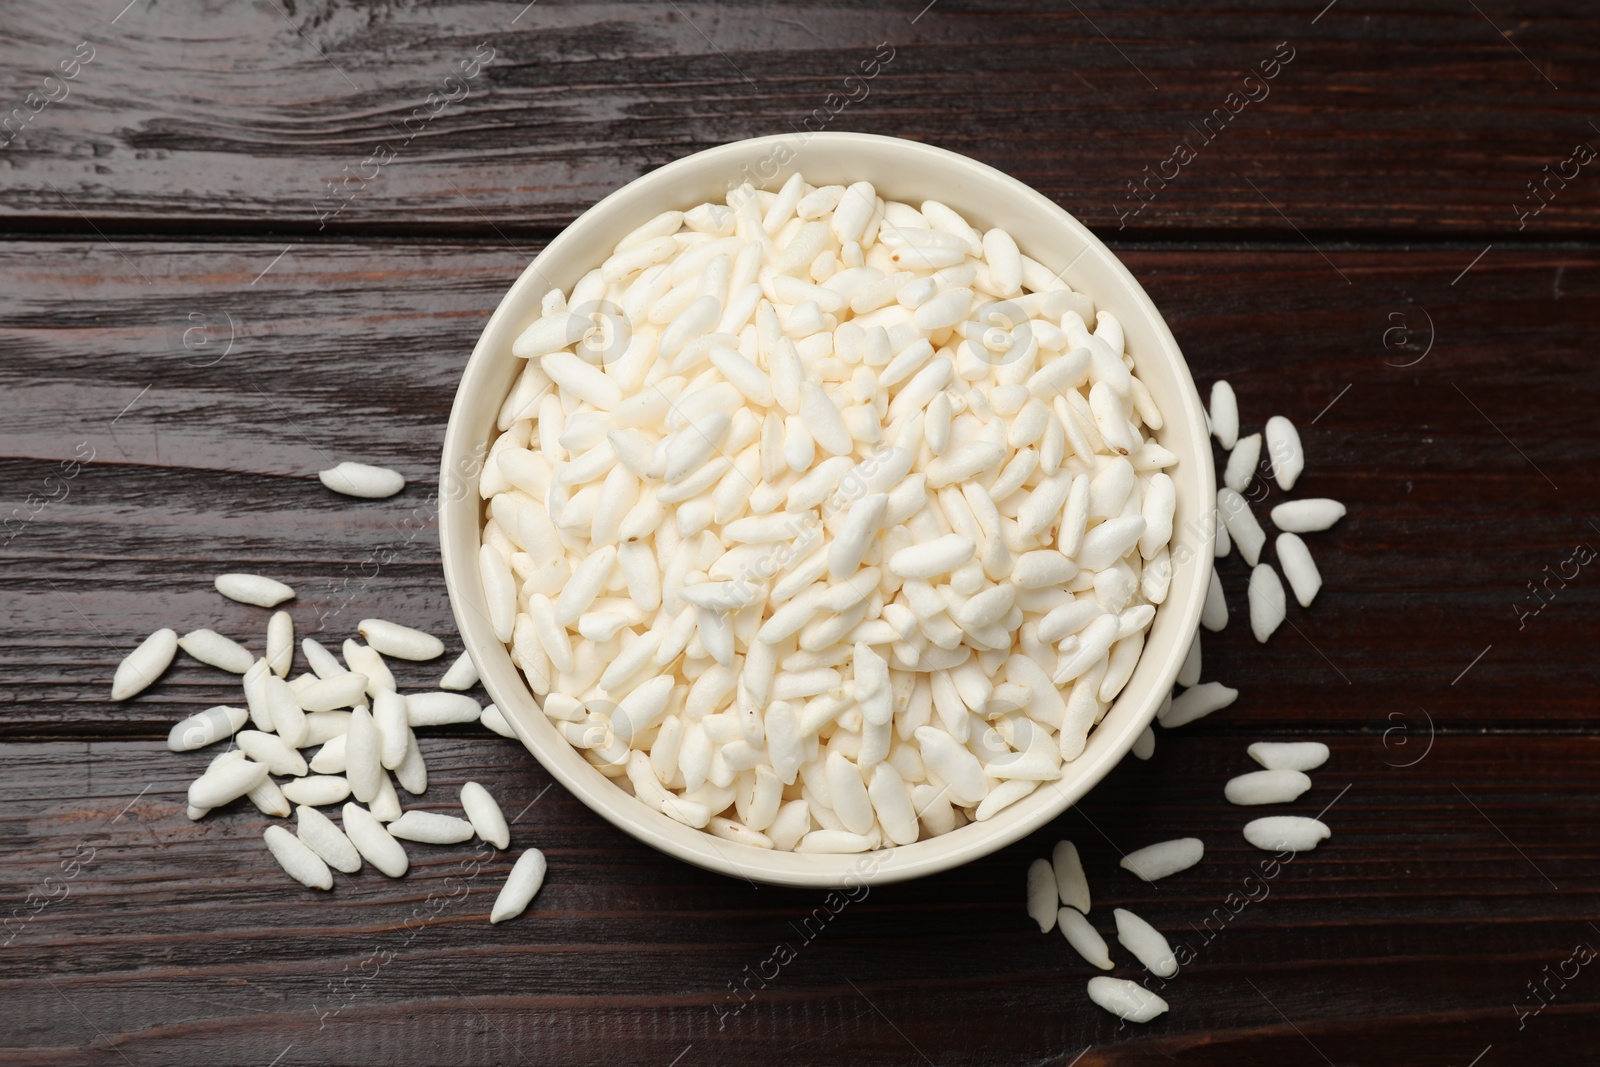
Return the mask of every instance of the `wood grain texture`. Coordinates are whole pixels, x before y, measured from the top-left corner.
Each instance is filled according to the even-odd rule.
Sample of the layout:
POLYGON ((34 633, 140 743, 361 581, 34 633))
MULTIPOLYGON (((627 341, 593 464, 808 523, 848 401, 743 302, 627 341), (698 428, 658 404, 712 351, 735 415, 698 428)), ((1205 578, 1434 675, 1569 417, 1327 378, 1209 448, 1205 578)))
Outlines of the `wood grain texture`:
MULTIPOLYGON (((1600 325, 1600 187, 1591 162, 1535 199, 1528 186, 1600 138, 1600 20, 1587 4, 1370 2, 1030 6, 959 0, 880 7, 823 3, 197 3, 68 3, 8 8, 0 55, 0 1010, 4 1064, 630 1064, 1245 1065, 1589 1064, 1600 1033, 1598 951, 1600 587, 1574 547, 1600 548, 1600 387, 1592 342, 1600 325), (663 163, 732 139, 808 127, 923 139, 971 155, 1034 185, 1107 237, 1165 313, 1202 387, 1229 378, 1248 433, 1280 413, 1300 426, 1309 466, 1294 496, 1336 496, 1351 512, 1334 530, 1306 536, 1327 586, 1264 647, 1248 634, 1241 559, 1220 561, 1234 625, 1204 640, 1204 676, 1240 687, 1235 706, 1159 739, 1152 762, 1126 761, 1082 803, 1030 839, 958 871, 849 898, 751 885, 698 871, 640 845, 587 811, 515 744, 466 726, 425 732, 431 788, 416 806, 449 812, 465 780, 486 783, 514 819, 513 846, 545 849, 550 879, 525 917, 493 928, 484 919, 513 855, 414 845, 407 877, 343 876, 327 895, 288 882, 260 842, 268 818, 238 804, 190 823, 181 796, 210 753, 170 754, 162 740, 175 718, 240 696, 236 679, 185 658, 132 702, 106 699, 114 664, 153 628, 212 626, 260 650, 268 612, 223 600, 210 585, 221 570, 254 569, 293 583, 296 628, 335 645, 376 612, 454 638, 432 514, 440 443, 461 367, 498 298, 551 234, 607 192, 663 163), (1023 914, 1025 867, 1065 835, 1084 851, 1101 932, 1130 907, 1195 954, 1162 992, 1173 1010, 1147 1027, 1123 1027, 1082 996, 1090 968, 1023 914), (1261 737, 1323 738, 1334 754, 1294 813, 1325 812, 1334 838, 1279 868, 1239 837, 1253 811, 1223 803, 1223 782, 1253 767, 1243 748, 1261 737), (1206 841, 1205 863, 1151 887, 1116 868, 1122 852, 1185 833, 1206 841), (386 502, 334 497, 314 473, 347 458, 401 469, 409 488, 386 502), (1295 50, 1269 87, 1208 139, 1195 130, 1282 41, 1295 50), (1131 189, 1187 136, 1197 155, 1139 203, 1131 189), (883 44, 894 51, 870 80, 845 83, 883 44)), ((443 662, 395 667, 404 688, 433 685, 443 662)), ((1284 496, 1259 478, 1248 495, 1260 517, 1284 496)))
POLYGON ((1017 846, 940 877, 844 895, 760 887, 698 871, 637 844, 583 808, 513 743, 480 734, 470 739, 422 738, 432 780, 421 807, 451 811, 463 780, 485 782, 514 819, 513 851, 536 843, 550 858, 548 883, 523 918, 491 928, 484 918, 512 854, 475 855, 473 846, 409 846, 413 869, 396 882, 367 869, 324 894, 290 884, 259 842, 266 817, 234 805, 196 825, 182 815, 182 788, 208 754, 174 755, 152 741, 0 745, 0 827, 9 845, 0 898, 20 905, 31 888, 52 900, 14 930, 0 984, 8 1021, 0 1052, 10 1062, 268 1062, 323 1063, 411 1062, 420 1042, 430 1062, 562 1064, 665 1063, 743 1064, 762 1057, 797 1063, 1067 1063, 1091 1044, 1081 1064, 1318 1062, 1317 1050, 1341 1065, 1418 1063, 1401 1049, 1431 1048, 1434 1062, 1465 1064, 1490 1043, 1525 1062, 1553 1063, 1595 1037, 1600 985, 1585 967, 1519 1030, 1515 1005, 1538 1006, 1527 989, 1582 945, 1600 945, 1592 920, 1600 807, 1588 785, 1600 771, 1600 746, 1591 738, 1444 738, 1420 765, 1397 770, 1363 739, 1332 737, 1333 756, 1293 811, 1325 814, 1335 835, 1317 851, 1277 865, 1238 836, 1253 812, 1223 803, 1220 782, 1253 766, 1236 737, 1164 739, 1148 765, 1129 759, 1081 805, 1017 846), (1110 936, 1112 908, 1133 908, 1194 956, 1162 990, 1174 1009, 1152 1026, 1125 1030, 1080 995, 1093 970, 1024 915, 1021 888, 1027 864, 1065 835, 1080 845, 1095 895, 1092 921, 1110 936), (1205 863, 1150 886, 1116 868, 1120 853, 1167 835, 1193 834, 1207 843, 1205 863), (781 944, 794 959, 767 964, 781 944), (80 856, 74 878, 59 865, 80 856))
POLYGON ((1593 57, 1600 37, 1587 4, 1340 3, 1324 13, 1253 1, 1213 14, 1181 5, 1066 5, 1057 9, 957 0, 884 6, 768 2, 429 5, 266 2, 222 11, 199 1, 121 6, 74 0, 8 12, 6 108, 23 107, 0 158, 7 171, 0 221, 15 228, 184 232, 195 226, 290 233, 512 234, 556 228, 624 181, 696 150, 749 136, 824 128, 911 136, 967 153, 1036 186, 1100 231, 1142 235, 1242 232, 1293 240, 1295 227, 1313 235, 1489 235, 1507 239, 1593 237, 1600 231, 1600 181, 1567 161, 1579 143, 1600 144, 1589 122, 1600 102, 1593 57), (86 40, 94 55, 69 82, 43 83, 86 40), (1244 80, 1276 55, 1291 57, 1266 83, 1244 80), (871 79, 852 82, 883 45, 893 52, 871 79), (1570 177, 1533 196, 1547 166, 1570 177))
MULTIPOLYGON (((1594 593, 1586 571, 1520 628, 1511 604, 1592 532, 1595 385, 1584 346, 1600 274, 1590 253, 1496 250, 1453 288, 1460 251, 1334 250, 1349 286, 1310 248, 1128 249, 1124 256, 1161 305, 1202 380, 1232 379, 1249 429, 1279 410, 1301 422, 1311 463, 1300 492, 1351 501, 1350 518, 1311 540, 1328 586, 1263 649, 1240 622, 1205 642, 1205 676, 1240 685, 1238 705, 1159 741, 1154 763, 1126 766, 1056 827, 983 863, 853 904, 743 1009, 732 992, 820 904, 809 895, 721 880, 665 859, 599 822, 512 745, 463 727, 428 741, 434 783, 423 805, 448 810, 462 780, 488 781, 512 813, 539 796, 516 840, 547 849, 554 873, 534 915, 491 932, 481 916, 508 863, 496 858, 453 897, 466 850, 426 850, 400 883, 360 876, 325 900, 276 876, 249 810, 191 825, 177 806, 205 754, 170 755, 159 741, 175 717, 239 696, 235 680, 183 658, 158 686, 123 706, 104 699, 118 657, 156 625, 212 625, 259 648, 266 612, 220 599, 209 578, 225 568, 261 569, 297 586, 296 625, 337 643, 371 612, 450 633, 429 497, 454 374, 522 256, 504 245, 297 244, 262 277, 274 245, 118 243, 0 246, 0 277, 12 295, 0 328, 0 411, 8 428, 5 507, 20 506, 87 440, 96 454, 3 550, 0 597, 7 618, 30 620, 3 648, 6 899, 25 910, 60 886, 42 881, 89 846, 94 862, 14 938, 0 971, 17 1023, 0 1047, 19 1062, 160 1061, 265 1062, 291 1044, 283 1063, 404 1062, 415 1047, 460 1063, 669 1062, 689 1045, 695 1062, 742 1063, 778 1044, 783 1062, 901 1062, 986 1063, 1093 1063, 1277 1063, 1307 1057, 1306 1038, 1339 1063, 1406 1063, 1422 1047, 1463 1064, 1490 1042, 1548 1064, 1591 1034, 1595 994, 1578 978, 1522 1030, 1514 1007, 1583 940, 1594 890, 1594 593), (1171 1016, 1150 1028, 1123 1032, 1078 995, 1088 973, 1055 938, 1029 933, 1019 904, 1022 870, 1064 832, 1086 849, 1103 909, 1127 904, 1177 934, 1207 917, 1257 867, 1236 831, 1251 814, 1220 803, 1221 782, 1249 768, 1243 745, 1268 735, 1329 737, 1338 753, 1301 806, 1310 815, 1352 784, 1329 815, 1336 839, 1286 870, 1170 990, 1171 1016), (1208 863, 1158 888, 1133 885, 1113 867, 1119 851, 1191 831, 1208 841, 1208 863), (331 496, 313 478, 332 455, 390 462, 414 480, 401 498, 364 503, 331 496), (1386 308, 1431 315, 1439 343, 1413 367, 1424 336, 1393 335, 1386 308), (1501 347, 1510 320, 1528 358, 1507 363, 1501 347), (441 909, 412 937, 406 916, 441 909)), ((1243 563, 1222 563, 1234 613, 1242 615, 1243 563)), ((439 665, 399 665, 404 686, 431 685, 439 665)), ((1279 497, 1258 484, 1260 513, 1279 497)))

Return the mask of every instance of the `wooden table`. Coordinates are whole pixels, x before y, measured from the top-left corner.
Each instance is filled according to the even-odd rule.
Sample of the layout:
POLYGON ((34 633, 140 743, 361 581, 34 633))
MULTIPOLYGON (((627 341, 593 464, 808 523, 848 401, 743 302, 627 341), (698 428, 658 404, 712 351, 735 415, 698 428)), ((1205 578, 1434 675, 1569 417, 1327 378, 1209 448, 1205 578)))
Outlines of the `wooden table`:
MULTIPOLYGON (((1241 2, 1209 16, 1186 4, 806 3, 209 4, 71 0, 7 6, 0 188, 0 596, 6 635, 0 650, 0 1059, 9 1064, 1315 1064, 1593 1064, 1600 1031, 1600 801, 1596 720, 1599 516, 1600 174, 1582 158, 1600 144, 1600 19, 1586 2, 1241 2), (172 720, 238 694, 223 675, 186 659, 133 702, 107 701, 113 665, 152 628, 210 626, 260 645, 266 613, 218 598, 212 575, 245 568, 291 581, 298 629, 338 641, 375 611, 453 636, 432 521, 439 447, 457 376, 485 319, 521 268, 575 214, 629 179, 700 148, 808 123, 929 140, 999 167, 1046 192, 1112 243, 1164 311, 1201 384, 1231 379, 1249 430, 1279 412, 1299 423, 1310 460, 1298 493, 1348 501, 1349 518, 1310 540, 1327 588, 1264 647, 1243 626, 1245 568, 1236 554, 1219 566, 1236 624, 1205 642, 1205 676, 1241 687, 1234 708, 1159 740, 1153 761, 1127 763, 1053 826, 981 863, 829 907, 822 893, 751 886, 669 860, 609 827, 568 795, 517 744, 467 729, 429 733, 430 807, 448 810, 462 781, 486 782, 550 862, 549 882, 526 917, 492 929, 484 920, 509 858, 419 847, 402 881, 364 871, 325 896, 287 882, 259 842, 265 817, 236 807, 191 824, 182 791, 210 756, 166 751, 172 720), (1089 968, 1023 914, 1024 869, 1064 835, 1084 851, 1099 920, 1128 905, 1192 948, 1196 959, 1164 990, 1173 1010, 1149 1026, 1122 1026, 1082 995, 1089 968), (1334 754, 1296 810, 1328 806, 1333 839, 1264 878, 1220 789, 1265 737, 1326 739, 1334 754), (387 463, 411 480, 403 496, 369 504, 332 496, 314 478, 333 458, 387 463), (1153 886, 1117 871, 1118 853, 1181 833, 1206 840, 1202 866, 1153 886), (775 976, 751 980, 780 944, 795 955, 775 976), (867 58, 891 54, 874 79, 845 87, 867 58)), ((404 685, 431 684, 431 665, 402 670, 404 685)))

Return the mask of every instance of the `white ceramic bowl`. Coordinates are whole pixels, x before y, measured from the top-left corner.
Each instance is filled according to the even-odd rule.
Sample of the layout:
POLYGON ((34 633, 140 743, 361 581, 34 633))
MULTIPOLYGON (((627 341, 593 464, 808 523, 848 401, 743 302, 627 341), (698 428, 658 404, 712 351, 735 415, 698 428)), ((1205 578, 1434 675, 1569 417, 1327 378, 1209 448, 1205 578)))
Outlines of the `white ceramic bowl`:
POLYGON ((794 886, 831 886, 893 882, 939 872, 987 855, 1040 828, 1080 798, 1122 759, 1170 689, 1196 628, 1211 568, 1216 483, 1200 400, 1186 364, 1160 313, 1131 274, 1087 228, 1040 193, 986 165, 933 146, 887 137, 847 132, 753 138, 697 153, 634 180, 581 215, 540 253, 503 298, 476 344, 455 398, 444 445, 440 491, 440 541, 448 591, 458 626, 488 692, 531 752, 555 778, 601 816, 641 841, 695 865, 734 877, 794 886), (1132 678, 1063 775, 992 818, 905 846, 861 855, 796 854, 735 844, 687 827, 648 807, 598 772, 549 724, 488 621, 477 565, 483 510, 475 474, 495 431, 496 414, 524 363, 511 355, 512 342, 538 314, 539 299, 552 285, 568 290, 632 229, 664 210, 722 200, 729 188, 747 180, 772 190, 797 169, 814 185, 870 181, 882 196, 915 204, 933 198, 953 207, 981 230, 999 225, 1015 236, 1021 248, 1120 319, 1137 369, 1164 417, 1157 439, 1181 459, 1170 472, 1177 488, 1172 581, 1132 678))

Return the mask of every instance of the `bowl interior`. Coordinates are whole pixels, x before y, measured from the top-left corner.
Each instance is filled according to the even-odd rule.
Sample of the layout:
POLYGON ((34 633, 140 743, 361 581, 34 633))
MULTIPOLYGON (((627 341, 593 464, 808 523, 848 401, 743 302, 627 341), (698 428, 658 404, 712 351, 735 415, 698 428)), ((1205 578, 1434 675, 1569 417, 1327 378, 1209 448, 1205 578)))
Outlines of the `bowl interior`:
POLYGON ((1102 778, 1127 752, 1169 690, 1195 631, 1212 563, 1215 482, 1200 400, 1184 359, 1161 316, 1132 275, 1088 229, 1051 201, 1011 177, 966 157, 920 143, 866 134, 823 133, 760 138, 722 146, 671 163, 623 187, 580 216, 533 261, 504 297, 479 339, 457 391, 445 440, 440 490, 440 540, 448 590, 458 627, 489 693, 531 752, 558 780, 604 818, 648 844, 701 867, 755 881, 800 886, 831 886, 898 881, 948 869, 1000 849, 1053 819, 1102 778), (1134 675, 1063 776, 991 818, 912 844, 856 856, 795 854, 735 844, 678 823, 641 803, 594 768, 550 725, 488 621, 477 565, 483 507, 477 493, 477 474, 492 438, 499 409, 524 362, 510 355, 512 340, 537 317, 540 297, 552 287, 568 290, 632 229, 664 210, 720 200, 742 181, 773 189, 798 169, 813 185, 870 181, 882 196, 914 204, 936 198, 982 229, 998 226, 1013 234, 1022 250, 1121 319, 1134 365, 1164 417, 1156 439, 1181 458, 1169 471, 1177 488, 1169 597, 1157 612, 1134 675))

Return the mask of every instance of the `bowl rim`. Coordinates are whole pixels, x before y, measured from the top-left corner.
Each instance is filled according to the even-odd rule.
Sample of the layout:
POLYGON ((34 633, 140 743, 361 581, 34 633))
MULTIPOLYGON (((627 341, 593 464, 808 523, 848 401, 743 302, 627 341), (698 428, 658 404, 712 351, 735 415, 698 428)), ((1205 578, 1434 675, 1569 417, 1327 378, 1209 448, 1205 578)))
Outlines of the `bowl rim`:
MULTIPOLYGON (((1151 627, 1160 622, 1183 574, 1191 586, 1182 597, 1178 633, 1195 633, 1211 568, 1216 478, 1199 394, 1186 361, 1159 309, 1120 259, 1079 220, 1049 198, 1012 176, 959 153, 902 138, 849 132, 822 132, 805 135, 780 134, 735 141, 685 156, 630 181, 576 217, 522 271, 486 322, 457 386, 443 444, 438 495, 439 544, 449 599, 459 632, 489 694, 535 760, 591 810, 636 839, 698 867, 751 882, 802 887, 828 887, 891 883, 942 872, 994 853, 1047 825, 1099 783, 1125 756, 1156 714, 1163 693, 1170 691, 1188 647, 1180 638, 1167 649, 1155 686, 1134 714, 1117 713, 1128 692, 1120 694, 1090 735, 1090 745, 1073 763, 1071 781, 1050 783, 1054 800, 1030 804, 1026 798, 988 824, 970 824, 934 838, 853 855, 778 852, 735 843, 679 823, 644 804, 593 767, 547 722, 509 653, 488 622, 477 564, 484 504, 477 490, 477 474, 496 434, 495 417, 505 397, 496 395, 485 434, 481 418, 469 426, 472 397, 497 362, 508 358, 510 322, 554 286, 541 270, 594 230, 625 215, 637 226, 664 209, 648 201, 647 192, 697 170, 728 163, 727 173, 747 173, 751 155, 765 152, 769 160, 786 151, 792 161, 778 176, 803 168, 805 147, 815 144, 904 155, 906 165, 939 169, 1018 199, 1019 209, 1049 214, 1084 246, 1061 274, 1088 255, 1093 269, 1111 278, 1137 306, 1165 360, 1172 364, 1189 440, 1178 455, 1199 454, 1199 513, 1185 524, 1200 565, 1183 572, 1175 562, 1171 590, 1151 627), (989 832, 964 834, 983 825, 989 832)), ((1162 408, 1169 426, 1176 412, 1162 408)), ((705 198, 718 195, 708 182, 705 198)))

